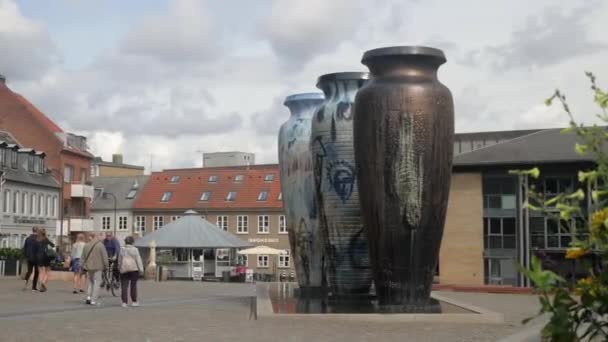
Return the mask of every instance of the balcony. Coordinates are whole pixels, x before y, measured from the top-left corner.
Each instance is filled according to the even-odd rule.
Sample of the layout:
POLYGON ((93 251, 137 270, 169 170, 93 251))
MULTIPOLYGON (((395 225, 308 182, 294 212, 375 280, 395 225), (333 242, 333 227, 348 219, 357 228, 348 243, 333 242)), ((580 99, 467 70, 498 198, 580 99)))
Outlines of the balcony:
POLYGON ((90 232, 94 231, 94 222, 93 218, 70 218, 64 221, 64 232, 90 232))
POLYGON ((94 188, 92 185, 82 184, 71 184, 71 197, 76 198, 87 198, 92 199, 94 195, 94 188))

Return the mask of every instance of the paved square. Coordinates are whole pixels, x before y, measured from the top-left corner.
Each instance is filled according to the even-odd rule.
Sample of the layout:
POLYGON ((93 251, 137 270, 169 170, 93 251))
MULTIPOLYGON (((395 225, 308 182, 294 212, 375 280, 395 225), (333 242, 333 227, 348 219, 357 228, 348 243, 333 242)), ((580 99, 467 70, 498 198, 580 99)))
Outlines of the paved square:
POLYGON ((337 318, 324 318, 304 317, 284 318, 262 317, 258 320, 249 320, 249 298, 253 293, 252 285, 245 284, 198 282, 161 282, 141 281, 140 286, 141 308, 120 308, 120 298, 113 298, 103 291, 102 306, 94 308, 83 304, 83 296, 71 294, 70 283, 59 281, 51 282, 47 293, 34 293, 21 290, 22 282, 12 279, 0 279, 0 340, 5 341, 242 341, 447 341, 492 341, 521 330, 520 320, 537 312, 538 307, 536 297, 529 295, 483 294, 440 292, 444 296, 467 302, 505 314, 505 324, 453 324, 374 322, 349 321, 337 318))

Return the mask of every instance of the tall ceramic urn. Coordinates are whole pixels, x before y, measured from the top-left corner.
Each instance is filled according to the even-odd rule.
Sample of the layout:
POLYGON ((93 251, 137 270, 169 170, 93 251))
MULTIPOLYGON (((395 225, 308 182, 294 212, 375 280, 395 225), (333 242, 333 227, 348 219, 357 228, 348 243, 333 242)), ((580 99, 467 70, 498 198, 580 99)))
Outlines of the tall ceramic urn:
POLYGON ((354 109, 354 141, 361 209, 368 238, 375 285, 381 309, 388 312, 440 312, 439 303, 429 297, 442 238, 449 191, 453 148, 454 120, 453 100, 450 90, 437 80, 437 69, 447 60, 441 50, 416 46, 400 46, 369 50, 364 55, 362 61, 370 70, 370 81, 357 92, 354 109))
POLYGON ((322 93, 305 93, 288 96, 283 103, 290 109, 291 117, 281 126, 278 140, 282 195, 286 215, 290 246, 296 270, 298 284, 302 294, 308 294, 322 291, 324 276, 324 246, 321 233, 318 225, 318 208, 314 193, 314 186, 312 156, 310 149, 310 140, 311 118, 318 107, 322 104, 324 97, 322 93))
POLYGON ((357 91, 368 80, 368 72, 343 72, 329 74, 319 77, 317 87, 324 91, 326 100, 313 117, 311 129, 311 148, 313 156, 315 191, 320 210, 319 225, 324 235, 327 257, 327 276, 332 295, 341 296, 356 294, 368 294, 372 283, 372 279, 367 240, 361 219, 358 188, 356 182, 356 172, 353 141, 353 114, 352 107, 357 91))

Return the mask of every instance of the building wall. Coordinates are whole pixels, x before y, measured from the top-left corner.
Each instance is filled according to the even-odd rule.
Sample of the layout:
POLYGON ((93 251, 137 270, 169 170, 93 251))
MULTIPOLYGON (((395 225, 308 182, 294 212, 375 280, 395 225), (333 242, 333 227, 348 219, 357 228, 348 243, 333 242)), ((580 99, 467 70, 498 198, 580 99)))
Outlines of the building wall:
POLYGON ((98 165, 97 164, 97 168, 98 172, 94 176, 107 177, 116 177, 135 176, 144 175, 144 169, 140 169, 126 168, 118 166, 98 165))
MULTIPOLYGON (((224 216, 228 218, 228 227, 227 231, 234 234, 242 239, 255 245, 262 245, 278 249, 290 250, 288 236, 287 232, 283 233, 279 233, 279 224, 280 216, 284 215, 283 212, 271 211, 253 211, 225 212, 220 211, 216 212, 201 212, 201 216, 206 218, 211 224, 218 224, 218 216, 224 216), (268 216, 270 224, 269 233, 258 233, 258 216, 268 216), (248 216, 248 229, 246 233, 237 232, 238 216, 248 216)), ((257 261, 256 256, 249 256, 247 266, 256 272, 265 273, 271 273, 273 270, 273 263, 277 263, 277 273, 285 272, 289 273, 294 272, 293 263, 293 258, 290 258, 289 268, 279 267, 277 256, 269 256, 269 265, 265 268, 257 267, 257 261)), ((184 212, 138 212, 136 210, 133 214, 133 219, 138 216, 145 216, 145 231, 149 232, 153 231, 154 216, 162 216, 164 224, 171 222, 173 216, 181 216, 184 212)))
POLYGON ((447 214, 439 261, 439 275, 440 283, 445 284, 484 285, 483 253, 483 223, 482 178, 481 173, 453 173, 452 177, 447 214))
POLYGON ((219 152, 215 153, 204 153, 204 167, 215 167, 236 166, 255 165, 255 153, 237 152, 219 152))
MULTIPOLYGON (((116 212, 116 237, 122 242, 126 236, 132 235, 134 231, 133 211, 129 210, 122 210, 118 209, 116 212), (126 229, 121 229, 120 224, 120 217, 126 217, 127 222, 126 229)), ((108 232, 114 232, 114 225, 115 221, 114 210, 96 210, 92 212, 94 224, 93 222, 94 231, 103 233, 108 232), (103 218, 105 217, 109 218, 109 229, 103 229, 103 218)))
POLYGON ((31 232, 33 226, 38 226, 46 229, 50 239, 54 241, 56 224, 59 211, 59 190, 40 186, 7 181, 2 188, 2 193, 0 196, 0 211, 2 214, 2 218, 0 222, 0 247, 22 247, 24 240, 31 232), (39 214, 38 210, 40 194, 43 196, 43 209, 39 214), (34 211, 32 213, 30 209, 31 205, 31 195, 35 195, 34 211), (17 203, 17 209, 14 210, 14 202, 13 195, 18 192, 17 203), (23 213, 23 194, 27 193, 27 199, 25 209, 23 213), (5 208, 5 194, 9 194, 9 200, 5 208))

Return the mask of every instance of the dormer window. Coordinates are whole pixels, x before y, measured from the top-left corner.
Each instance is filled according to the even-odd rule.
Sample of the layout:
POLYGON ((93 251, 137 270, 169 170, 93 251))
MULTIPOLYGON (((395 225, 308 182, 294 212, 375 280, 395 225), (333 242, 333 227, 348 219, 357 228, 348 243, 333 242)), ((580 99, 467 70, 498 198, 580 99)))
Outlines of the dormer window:
POLYGON ((17 151, 13 150, 11 150, 11 167, 15 169, 19 168, 18 167, 18 156, 17 151))
POLYGON ((169 202, 170 198, 171 200, 172 192, 166 192, 162 195, 161 200, 161 202, 169 202))
POLYGON ((5 148, 1 148, 0 151, 0 162, 2 166, 5 166, 7 163, 7 150, 5 148))
POLYGON ((226 201, 235 201, 236 199, 236 194, 238 193, 234 192, 229 192, 226 198, 226 201))
POLYGON ((170 180, 170 183, 178 183, 180 179, 180 176, 172 176, 170 180))
POLYGON ((201 201, 208 201, 210 199, 211 193, 212 192, 206 191, 204 192, 203 192, 200 198, 201 201))
POLYGON ((282 192, 280 192, 278 196, 278 200, 281 201, 282 201, 282 192))
POLYGON ((28 171, 31 172, 35 172, 36 166, 36 156, 34 155, 28 155, 28 171))
POLYGON ((137 194, 137 190, 135 189, 131 189, 133 190, 130 190, 126 197, 127 199, 131 199, 135 198, 136 194, 137 194))
POLYGON ((268 192, 266 191, 261 191, 258 196, 257 201, 266 201, 268 196, 268 192))
POLYGON ((243 181, 244 179, 244 175, 236 175, 234 179, 234 182, 239 183, 243 181))
POLYGON ((272 174, 266 174, 264 180, 264 181, 269 182, 273 181, 274 177, 274 175, 272 174))
POLYGON ((209 176, 208 181, 210 183, 216 183, 217 181, 217 176, 215 175, 211 175, 213 176, 209 176))

